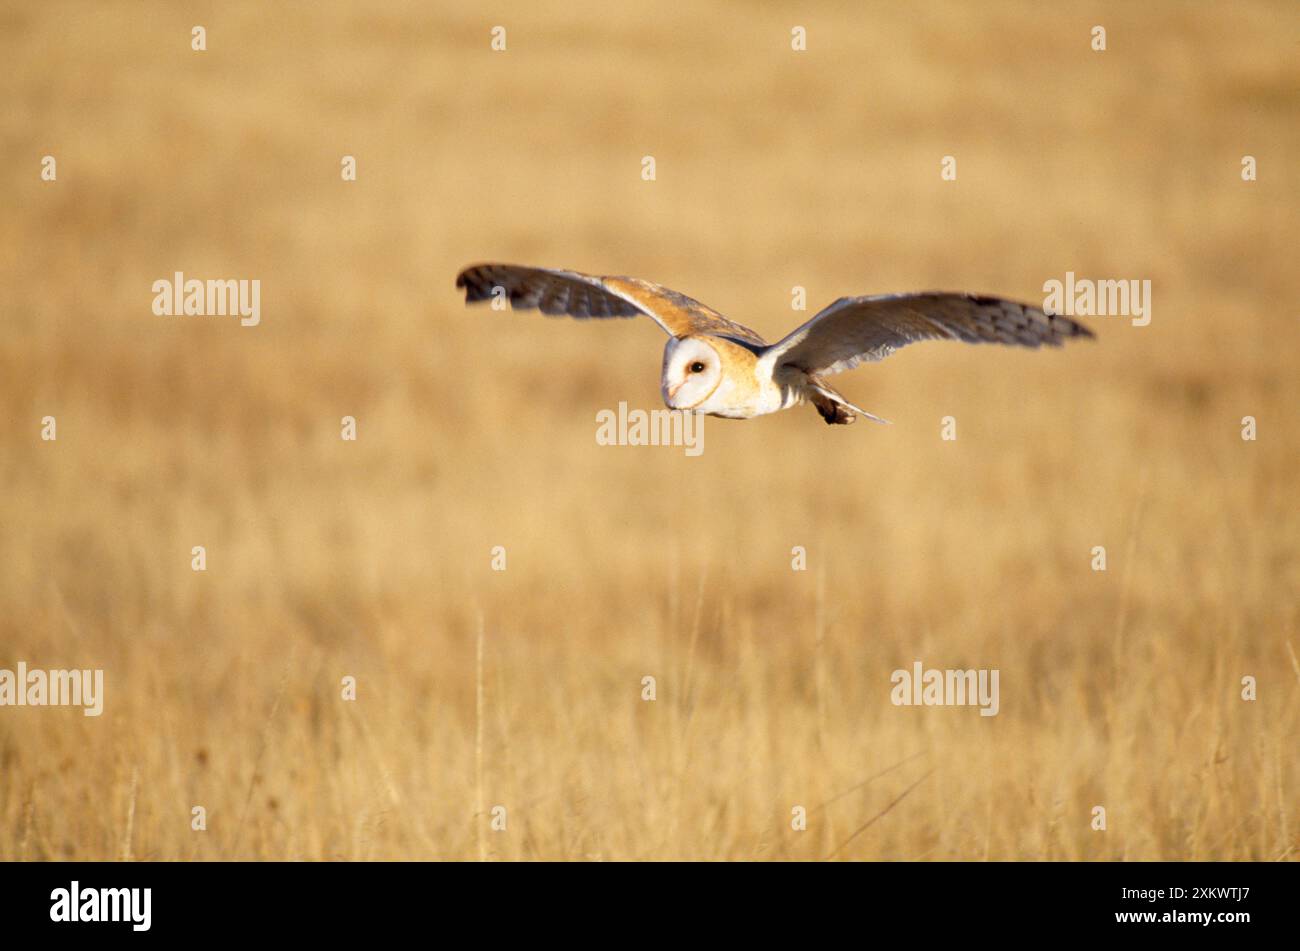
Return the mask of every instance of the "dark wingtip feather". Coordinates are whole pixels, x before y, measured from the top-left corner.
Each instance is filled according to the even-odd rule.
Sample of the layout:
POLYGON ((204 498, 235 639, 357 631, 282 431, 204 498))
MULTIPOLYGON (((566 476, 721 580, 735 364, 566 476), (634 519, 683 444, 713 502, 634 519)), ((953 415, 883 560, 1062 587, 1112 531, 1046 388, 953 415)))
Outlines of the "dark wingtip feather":
POLYGON ((1096 334, 1088 327, 1082 323, 1070 317, 1062 315, 1047 314, 1049 320, 1052 324, 1053 330, 1057 332, 1058 340, 1076 338, 1096 339, 1096 334))
POLYGON ((456 277, 456 287, 465 289, 465 303, 474 303, 488 300, 491 296, 492 283, 488 273, 490 265, 474 265, 463 269, 456 277))

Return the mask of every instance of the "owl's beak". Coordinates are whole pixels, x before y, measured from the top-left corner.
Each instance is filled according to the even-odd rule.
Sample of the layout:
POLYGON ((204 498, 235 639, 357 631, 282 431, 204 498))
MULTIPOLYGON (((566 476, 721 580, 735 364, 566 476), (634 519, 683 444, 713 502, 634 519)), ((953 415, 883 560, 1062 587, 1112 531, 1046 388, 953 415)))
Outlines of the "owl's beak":
POLYGON ((666 398, 665 402, 671 407, 673 406, 673 402, 676 394, 686 381, 683 380, 668 388, 665 392, 666 398))

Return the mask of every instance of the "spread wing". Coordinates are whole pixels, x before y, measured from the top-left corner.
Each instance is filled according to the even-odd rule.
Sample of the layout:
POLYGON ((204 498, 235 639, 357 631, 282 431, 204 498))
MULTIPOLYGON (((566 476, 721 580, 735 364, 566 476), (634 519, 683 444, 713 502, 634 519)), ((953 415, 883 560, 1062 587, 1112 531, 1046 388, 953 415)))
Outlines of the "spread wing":
POLYGON ((545 315, 566 315, 582 319, 620 317, 649 316, 671 336, 682 337, 691 334, 706 334, 728 337, 760 347, 767 346, 761 337, 749 328, 729 320, 701 303, 660 285, 630 277, 598 277, 570 271, 501 264, 481 264, 466 268, 457 277, 456 286, 465 289, 467 302, 492 300, 495 288, 500 287, 515 309, 538 309, 545 315))
POLYGON ((778 364, 790 364, 810 373, 830 374, 850 369, 863 362, 880 360, 909 343, 930 339, 952 339, 970 343, 995 343, 1036 348, 1042 345, 1058 346, 1069 338, 1095 336, 1087 327, 1065 316, 1050 315, 1036 307, 999 298, 947 292, 840 298, 770 349, 778 364))

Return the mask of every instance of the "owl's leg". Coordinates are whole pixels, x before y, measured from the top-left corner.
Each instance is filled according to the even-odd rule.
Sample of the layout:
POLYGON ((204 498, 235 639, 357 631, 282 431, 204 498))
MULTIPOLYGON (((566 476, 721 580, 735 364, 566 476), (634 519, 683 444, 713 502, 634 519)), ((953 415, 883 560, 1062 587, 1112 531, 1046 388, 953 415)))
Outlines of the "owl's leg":
POLYGON ((857 414, 882 424, 889 424, 889 421, 869 413, 850 403, 839 393, 820 381, 809 381, 809 398, 828 425, 854 423, 857 414))
POLYGON ((843 424, 850 424, 854 422, 856 417, 840 404, 824 397, 819 394, 814 394, 812 401, 816 409, 828 425, 843 424))

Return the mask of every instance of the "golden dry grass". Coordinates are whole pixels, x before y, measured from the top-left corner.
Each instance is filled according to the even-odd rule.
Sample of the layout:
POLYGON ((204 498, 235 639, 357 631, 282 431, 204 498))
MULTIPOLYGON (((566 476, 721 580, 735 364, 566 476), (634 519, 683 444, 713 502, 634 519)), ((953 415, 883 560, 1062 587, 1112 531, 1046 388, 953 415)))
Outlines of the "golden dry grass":
POLYGON ((1295 4, 875 4, 725 4, 617 10, 602 4, 282 4, 156 5, 128 3, 11 5, 0 14, 3 336, 0 340, 0 666, 104 667, 107 710, 0 708, 0 858, 800 858, 1295 859, 1300 826, 1297 778, 1300 510, 1296 503, 1300 90, 1295 4), (597 409, 658 406, 659 332, 646 321, 595 325, 465 309, 451 283, 459 266, 486 258, 658 279, 750 323, 771 340, 796 323, 789 288, 806 285, 813 309, 842 294, 949 286, 1035 299, 1050 276, 1152 279, 1152 325, 1098 319, 1099 342, 1042 354, 927 344, 837 380, 848 396, 896 425, 826 428, 809 408, 744 423, 708 421, 704 454, 595 445, 597 409), (173 273, 262 280, 263 325, 152 316, 150 283, 173 273), (1001 714, 890 704, 890 671, 912 664, 1001 669, 1001 714), (478 805, 508 807, 507 831, 486 831, 478 805), (487 50, 494 23, 508 26, 509 52, 487 50), (1108 52, 1087 48, 1094 21, 1109 28, 1108 52), (789 51, 792 24, 809 28, 809 52, 789 51), (58 183, 38 180, 41 155, 57 156, 58 183), (359 181, 340 182, 341 155, 358 156, 359 181), (188 49, 193 23, 208 27, 208 52, 188 49), (943 154, 958 156, 958 182, 939 181, 943 154), (1259 181, 1241 182, 1241 155, 1258 157, 1259 181), (658 181, 639 180, 641 155, 657 156, 658 181), (1107 546, 1109 571, 1090 571, 1091 546, 1107 546), (38 439, 43 415, 58 417, 58 442, 38 439), (939 440, 941 416, 958 417, 959 440, 939 440), (489 570, 491 546, 507 546, 508 571, 489 570), (791 547, 807 546, 809 571, 790 571, 791 547), (191 546, 208 548, 208 571, 190 571, 191 546), (359 418, 358 442, 338 439, 346 414, 359 418), (190 831, 192 805, 208 809, 208 832, 190 831), (344 675, 360 679, 357 702, 339 699, 344 675), (810 809, 808 831, 790 829, 792 806, 810 809), (1259 678, 1258 701, 1238 698, 1245 675, 1259 678), (1239 438, 1244 415, 1259 419, 1258 441, 1239 438), (1088 826, 1096 804, 1108 809, 1106 832, 1088 826), (645 675, 657 677, 658 700, 640 700, 645 675))

